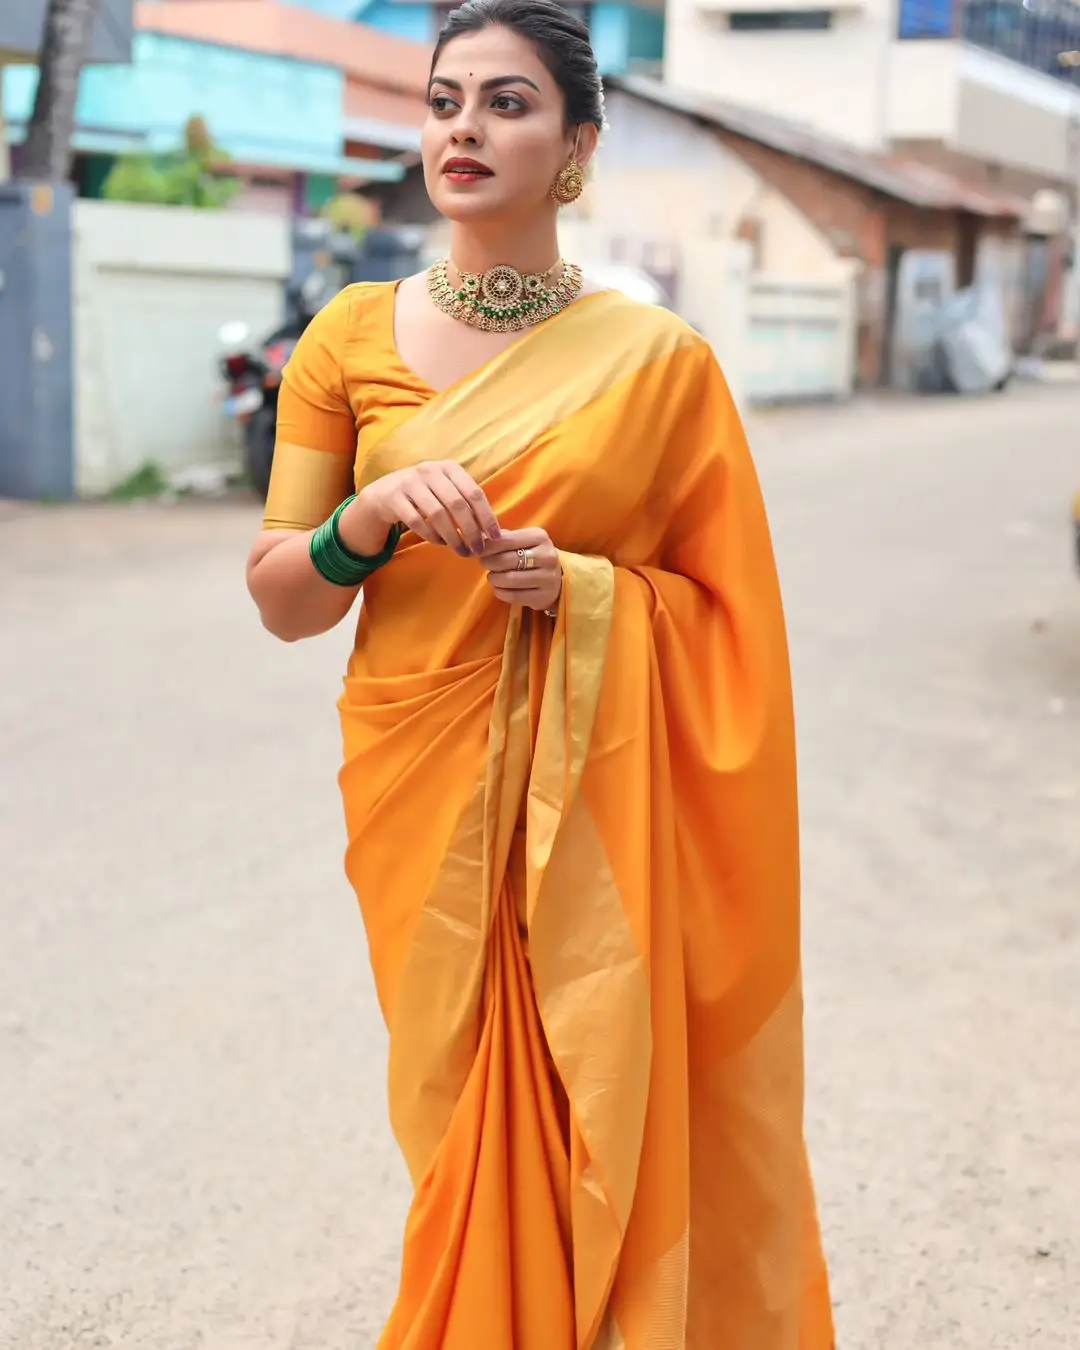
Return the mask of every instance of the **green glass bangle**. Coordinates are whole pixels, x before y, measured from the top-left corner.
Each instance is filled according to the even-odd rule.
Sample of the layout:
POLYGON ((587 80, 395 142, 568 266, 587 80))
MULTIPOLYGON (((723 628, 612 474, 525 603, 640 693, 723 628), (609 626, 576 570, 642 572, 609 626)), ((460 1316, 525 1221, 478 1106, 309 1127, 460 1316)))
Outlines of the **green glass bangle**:
POLYGON ((325 580, 339 586, 353 588, 361 585, 372 574, 388 563, 393 556, 403 530, 401 525, 395 524, 390 527, 385 544, 379 554, 366 556, 355 553, 344 544, 340 537, 339 520, 344 510, 356 498, 354 494, 341 503, 327 520, 314 531, 310 538, 309 553, 314 567, 325 580))

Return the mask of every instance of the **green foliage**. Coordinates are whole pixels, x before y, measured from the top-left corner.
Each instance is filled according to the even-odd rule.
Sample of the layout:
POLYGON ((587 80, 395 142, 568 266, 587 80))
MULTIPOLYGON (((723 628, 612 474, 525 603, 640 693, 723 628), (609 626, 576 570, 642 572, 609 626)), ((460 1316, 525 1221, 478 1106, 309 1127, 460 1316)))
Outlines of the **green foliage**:
POLYGON ((161 496, 167 492, 169 487, 168 481, 160 466, 151 461, 146 461, 112 489, 108 495, 110 500, 124 502, 161 496))
POLYGON ((102 191, 106 200, 189 207, 212 210, 224 208, 239 190, 240 184, 235 178, 220 176, 220 169, 230 161, 228 155, 214 144, 204 119, 196 117, 190 120, 185 129, 184 144, 177 151, 162 155, 130 154, 119 157, 105 181, 102 191))
POLYGON ((377 222, 376 209, 371 202, 359 194, 347 192, 338 195, 329 200, 321 210, 320 215, 331 222, 334 229, 340 233, 351 234, 358 243, 362 241, 368 229, 377 222))

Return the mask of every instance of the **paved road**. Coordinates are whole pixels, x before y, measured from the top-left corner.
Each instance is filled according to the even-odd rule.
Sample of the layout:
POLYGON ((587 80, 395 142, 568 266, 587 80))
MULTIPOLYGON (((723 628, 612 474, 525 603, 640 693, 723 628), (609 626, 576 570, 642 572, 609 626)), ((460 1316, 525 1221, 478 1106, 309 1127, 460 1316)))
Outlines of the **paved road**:
MULTIPOLYGON (((143 1350, 367 1350, 392 1294, 405 1187, 384 1119, 384 1047, 354 903, 341 875, 334 702, 346 635, 288 648, 261 634, 242 589, 241 565, 256 513, 237 505, 16 512, 0 522, 0 1084, 0 1345, 20 1350, 107 1346, 143 1350)), ((1079 389, 1022 390, 986 404, 917 404, 769 415, 755 430, 786 585, 798 684, 804 800, 812 1132, 844 1350, 1074 1350, 1080 1339, 1080 588, 1070 560, 1066 505, 1080 478, 1079 389)))

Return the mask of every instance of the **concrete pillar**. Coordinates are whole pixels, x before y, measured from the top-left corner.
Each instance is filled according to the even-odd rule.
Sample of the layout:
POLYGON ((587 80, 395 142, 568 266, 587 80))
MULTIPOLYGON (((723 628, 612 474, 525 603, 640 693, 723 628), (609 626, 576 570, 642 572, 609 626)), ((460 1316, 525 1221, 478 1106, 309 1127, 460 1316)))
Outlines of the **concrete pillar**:
POLYGON ((11 174, 11 158, 7 143, 3 115, 3 87, 4 65, 0 61, 0 184, 9 181, 11 174))

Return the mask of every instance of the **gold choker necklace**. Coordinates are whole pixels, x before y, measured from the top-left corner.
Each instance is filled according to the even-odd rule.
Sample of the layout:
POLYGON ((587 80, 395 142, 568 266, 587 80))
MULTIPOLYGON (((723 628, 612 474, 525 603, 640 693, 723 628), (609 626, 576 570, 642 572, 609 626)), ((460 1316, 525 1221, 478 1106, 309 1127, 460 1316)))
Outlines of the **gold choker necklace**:
POLYGON ((433 265, 428 272, 428 293, 433 303, 447 315, 485 332, 519 332, 561 312, 578 297, 582 284, 582 268, 559 260, 545 273, 523 275, 509 265, 498 265, 481 274, 466 273, 456 268, 460 283, 455 287, 449 278, 450 259, 443 259, 433 265), (561 272, 556 281, 551 279, 560 268, 561 272))

